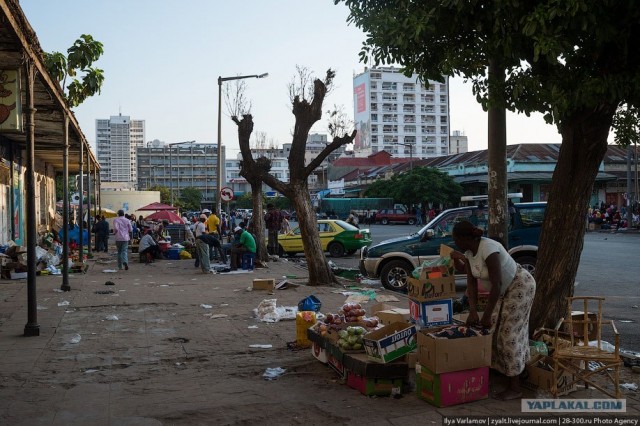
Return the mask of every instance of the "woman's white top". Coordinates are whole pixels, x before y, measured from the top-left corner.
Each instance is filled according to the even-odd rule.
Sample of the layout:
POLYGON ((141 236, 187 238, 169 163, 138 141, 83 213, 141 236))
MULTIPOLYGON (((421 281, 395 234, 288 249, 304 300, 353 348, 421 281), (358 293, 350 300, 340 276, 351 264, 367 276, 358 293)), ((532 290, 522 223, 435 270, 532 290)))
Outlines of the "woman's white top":
POLYGON ((498 253, 499 257, 499 262, 501 270, 501 282, 500 295, 504 293, 514 279, 517 268, 517 264, 502 245, 498 242, 488 238, 482 237, 480 241, 475 257, 470 249, 465 252, 465 256, 469 261, 472 275, 476 278, 479 279, 485 288, 491 289, 491 285, 488 268, 486 262, 487 257, 494 253, 498 253))

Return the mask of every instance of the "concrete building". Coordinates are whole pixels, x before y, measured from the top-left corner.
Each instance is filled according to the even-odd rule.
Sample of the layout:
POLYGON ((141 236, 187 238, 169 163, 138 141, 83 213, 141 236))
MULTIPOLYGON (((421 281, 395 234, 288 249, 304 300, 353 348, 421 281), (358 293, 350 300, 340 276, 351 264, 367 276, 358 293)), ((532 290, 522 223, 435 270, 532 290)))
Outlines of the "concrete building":
MULTIPOLYGON (((167 144, 157 140, 147 143, 146 147, 137 148, 137 189, 144 190, 156 186, 163 186, 169 189, 173 200, 177 200, 180 196, 180 192, 185 188, 192 187, 198 189, 202 192, 202 207, 212 208, 216 201, 217 175, 217 146, 213 144, 204 144, 190 141, 167 144)), ((224 145, 222 153, 224 161, 224 145)))
POLYGON ((145 120, 133 120, 128 116, 120 115, 107 119, 96 119, 96 142, 97 156, 101 166, 100 176, 103 188, 108 188, 110 182, 127 184, 132 190, 137 183, 137 149, 144 147, 145 133, 145 120))
POLYGON ((443 83, 432 81, 422 82, 416 74, 407 78, 398 68, 390 67, 365 68, 363 73, 355 76, 353 80, 354 90, 354 116, 356 129, 358 133, 354 142, 354 151, 357 156, 367 156, 384 150, 396 157, 406 157, 425 158, 449 155, 449 95, 448 80, 443 83))
POLYGON ((468 139, 466 135, 461 131, 455 130, 450 137, 449 144, 449 154, 453 155, 454 154, 459 154, 463 153, 468 152, 468 139))

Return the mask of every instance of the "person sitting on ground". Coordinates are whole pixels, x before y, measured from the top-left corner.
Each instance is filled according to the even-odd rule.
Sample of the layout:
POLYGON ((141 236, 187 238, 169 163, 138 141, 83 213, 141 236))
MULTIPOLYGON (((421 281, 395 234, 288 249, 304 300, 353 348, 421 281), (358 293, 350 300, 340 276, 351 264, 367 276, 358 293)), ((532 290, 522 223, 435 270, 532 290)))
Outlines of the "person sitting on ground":
POLYGON ((246 230, 245 230, 239 226, 234 229, 234 232, 237 236, 239 233, 239 238, 238 243, 234 243, 234 244, 231 250, 231 262, 230 267, 232 271, 237 270, 239 265, 241 265, 242 261, 242 256, 246 253, 256 253, 256 243, 254 237, 246 230))
POLYGON ((139 252, 140 256, 147 256, 147 254, 151 254, 153 259, 158 259, 162 258, 162 254, 159 246, 152 236, 152 232, 149 230, 147 230, 142 237, 139 242, 139 252))

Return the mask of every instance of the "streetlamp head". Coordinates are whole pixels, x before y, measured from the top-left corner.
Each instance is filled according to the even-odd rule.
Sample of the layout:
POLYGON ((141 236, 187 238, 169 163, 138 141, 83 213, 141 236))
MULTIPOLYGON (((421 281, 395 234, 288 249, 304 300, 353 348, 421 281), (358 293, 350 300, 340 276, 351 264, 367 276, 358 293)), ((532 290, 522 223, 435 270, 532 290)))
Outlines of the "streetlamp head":
POLYGON ((257 78, 263 78, 268 77, 269 74, 267 73, 263 73, 259 75, 257 75, 257 78))

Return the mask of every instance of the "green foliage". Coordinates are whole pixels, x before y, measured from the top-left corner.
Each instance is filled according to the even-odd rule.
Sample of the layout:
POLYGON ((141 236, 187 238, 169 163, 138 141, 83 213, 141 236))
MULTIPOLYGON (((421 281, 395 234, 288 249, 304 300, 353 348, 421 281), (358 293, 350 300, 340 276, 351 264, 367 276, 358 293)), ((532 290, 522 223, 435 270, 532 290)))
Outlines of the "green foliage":
POLYGON ((409 206, 413 204, 427 204, 432 203, 436 205, 441 205, 448 206, 457 205, 463 193, 463 189, 459 184, 455 182, 451 176, 434 168, 424 167, 415 167, 413 170, 393 176, 390 180, 379 180, 373 183, 365 192, 365 196, 376 198, 393 198, 395 202, 409 206))
POLYGON ((145 190, 152 191, 159 191, 160 193, 160 202, 166 204, 170 204, 171 202, 171 198, 170 189, 165 186, 158 185, 154 185, 154 186, 149 187, 145 190))
POLYGON ((640 141, 640 110, 635 107, 628 107, 626 108, 619 108, 614 118, 613 126, 616 130, 615 139, 616 144, 626 147, 632 144, 638 144, 640 141))
POLYGON ((234 208, 252 209, 253 207, 252 194, 251 192, 246 192, 235 200, 235 206, 234 208))
POLYGON ((396 0, 334 0, 335 3, 345 3, 350 9, 349 22, 364 30, 366 37, 360 55, 361 61, 376 64, 400 63, 409 75, 415 71, 424 78, 442 81, 442 76, 461 75, 471 81, 478 101, 487 107, 489 89, 500 95, 491 98, 503 102, 508 109, 526 113, 541 112, 549 123, 560 124, 578 113, 595 109, 600 105, 619 105, 625 102, 633 106, 640 106, 640 55, 635 54, 640 33, 640 9, 633 0, 571 0, 561 1, 551 0, 535 2, 500 0, 488 2, 461 0, 426 0, 418 1, 396 0), (505 83, 490 81, 486 69, 489 61, 497 58, 506 73, 505 83))
POLYGON ((181 190, 180 197, 180 201, 182 205, 183 209, 194 211, 199 211, 201 206, 202 197, 202 193, 199 189, 192 187, 188 187, 181 190))
POLYGON ((73 107, 78 106, 88 98, 100 92, 104 79, 103 70, 91 66, 104 52, 102 43, 93 39, 91 35, 84 34, 67 50, 68 56, 66 56, 60 52, 44 53, 44 61, 47 69, 52 77, 61 82, 63 89, 68 90, 65 94, 69 103, 73 107), (67 77, 71 77, 73 81, 67 86, 65 86, 67 77), (81 79, 77 78, 82 73, 81 79))

